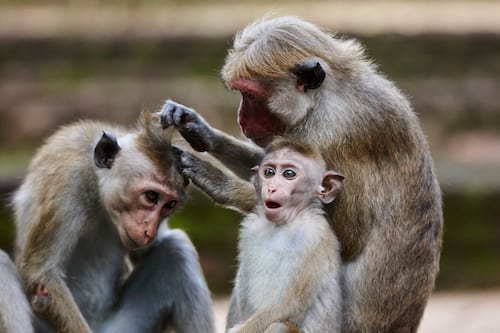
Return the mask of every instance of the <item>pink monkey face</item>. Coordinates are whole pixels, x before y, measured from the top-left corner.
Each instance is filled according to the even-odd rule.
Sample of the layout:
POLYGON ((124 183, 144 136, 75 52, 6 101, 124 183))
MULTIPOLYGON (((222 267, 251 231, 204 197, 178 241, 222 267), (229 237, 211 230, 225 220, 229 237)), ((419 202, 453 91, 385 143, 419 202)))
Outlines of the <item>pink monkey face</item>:
POLYGON ((267 155, 259 168, 258 173, 257 189, 261 203, 264 207, 264 212, 266 217, 269 221, 281 224, 288 222, 309 205, 314 198, 318 197, 322 190, 322 182, 324 171, 322 167, 314 160, 290 149, 285 148, 267 155))

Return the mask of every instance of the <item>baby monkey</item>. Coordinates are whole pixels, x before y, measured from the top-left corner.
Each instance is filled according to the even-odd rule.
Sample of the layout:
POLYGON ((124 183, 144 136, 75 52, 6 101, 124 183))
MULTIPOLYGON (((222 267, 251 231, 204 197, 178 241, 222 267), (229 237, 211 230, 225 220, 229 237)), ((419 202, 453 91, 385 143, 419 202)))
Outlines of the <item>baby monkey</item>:
POLYGON ((278 139, 268 146, 260 166, 254 168, 255 174, 253 179, 258 200, 254 211, 245 217, 241 224, 239 247, 239 266, 235 282, 227 323, 228 333, 325 332, 341 332, 342 297, 340 286, 340 245, 328 222, 323 205, 333 202, 341 190, 344 177, 337 172, 326 169, 326 164, 318 151, 305 144, 278 139))

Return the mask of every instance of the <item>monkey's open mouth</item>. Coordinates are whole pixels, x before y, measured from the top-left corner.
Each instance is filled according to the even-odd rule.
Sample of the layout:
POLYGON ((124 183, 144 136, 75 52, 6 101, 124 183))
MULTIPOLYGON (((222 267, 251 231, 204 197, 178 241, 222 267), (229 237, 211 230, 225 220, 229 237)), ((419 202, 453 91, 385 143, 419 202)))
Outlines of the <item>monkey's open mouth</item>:
POLYGON ((273 201, 266 201, 265 204, 266 208, 271 209, 276 209, 281 207, 282 206, 278 203, 273 201))

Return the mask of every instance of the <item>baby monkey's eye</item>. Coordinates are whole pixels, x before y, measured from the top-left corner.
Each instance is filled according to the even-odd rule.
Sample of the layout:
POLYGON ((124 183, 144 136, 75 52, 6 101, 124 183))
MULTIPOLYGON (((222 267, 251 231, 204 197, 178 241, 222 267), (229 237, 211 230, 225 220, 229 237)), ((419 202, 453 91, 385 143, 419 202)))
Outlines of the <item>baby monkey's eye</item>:
POLYGON ((158 193, 154 191, 148 190, 150 191, 146 191, 144 194, 147 200, 152 203, 157 204, 158 202, 158 193))
POLYGON ((291 179, 295 178, 297 174, 296 173, 294 170, 290 169, 286 169, 283 173, 282 175, 287 179, 291 179))
POLYGON ((264 177, 268 178, 273 177, 276 173, 274 169, 270 167, 266 167, 268 168, 265 168, 263 172, 264 176, 264 177))

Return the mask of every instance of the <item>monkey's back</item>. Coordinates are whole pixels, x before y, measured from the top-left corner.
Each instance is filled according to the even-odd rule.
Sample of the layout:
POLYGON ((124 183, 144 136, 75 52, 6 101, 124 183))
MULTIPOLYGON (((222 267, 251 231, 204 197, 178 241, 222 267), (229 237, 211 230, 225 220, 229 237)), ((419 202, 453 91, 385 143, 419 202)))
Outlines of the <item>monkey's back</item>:
POLYGON ((65 212, 64 207, 80 206, 84 215, 87 209, 93 209, 100 204, 97 200, 85 201, 96 197, 97 181, 94 170, 93 157, 93 149, 103 130, 108 128, 123 134, 125 130, 102 122, 90 121, 79 121, 61 128, 47 139, 45 143, 39 148, 29 165, 27 174, 20 187, 15 193, 13 199, 13 205, 15 214, 16 236, 16 256, 22 255, 30 226, 43 223, 47 216, 54 214, 56 219, 65 220, 75 212, 65 212), (84 198, 77 205, 64 203, 69 200, 75 200, 80 197, 84 198), (90 193, 86 196, 72 195, 83 191, 90 193), (85 183, 79 182, 78 179, 85 179, 85 183))

